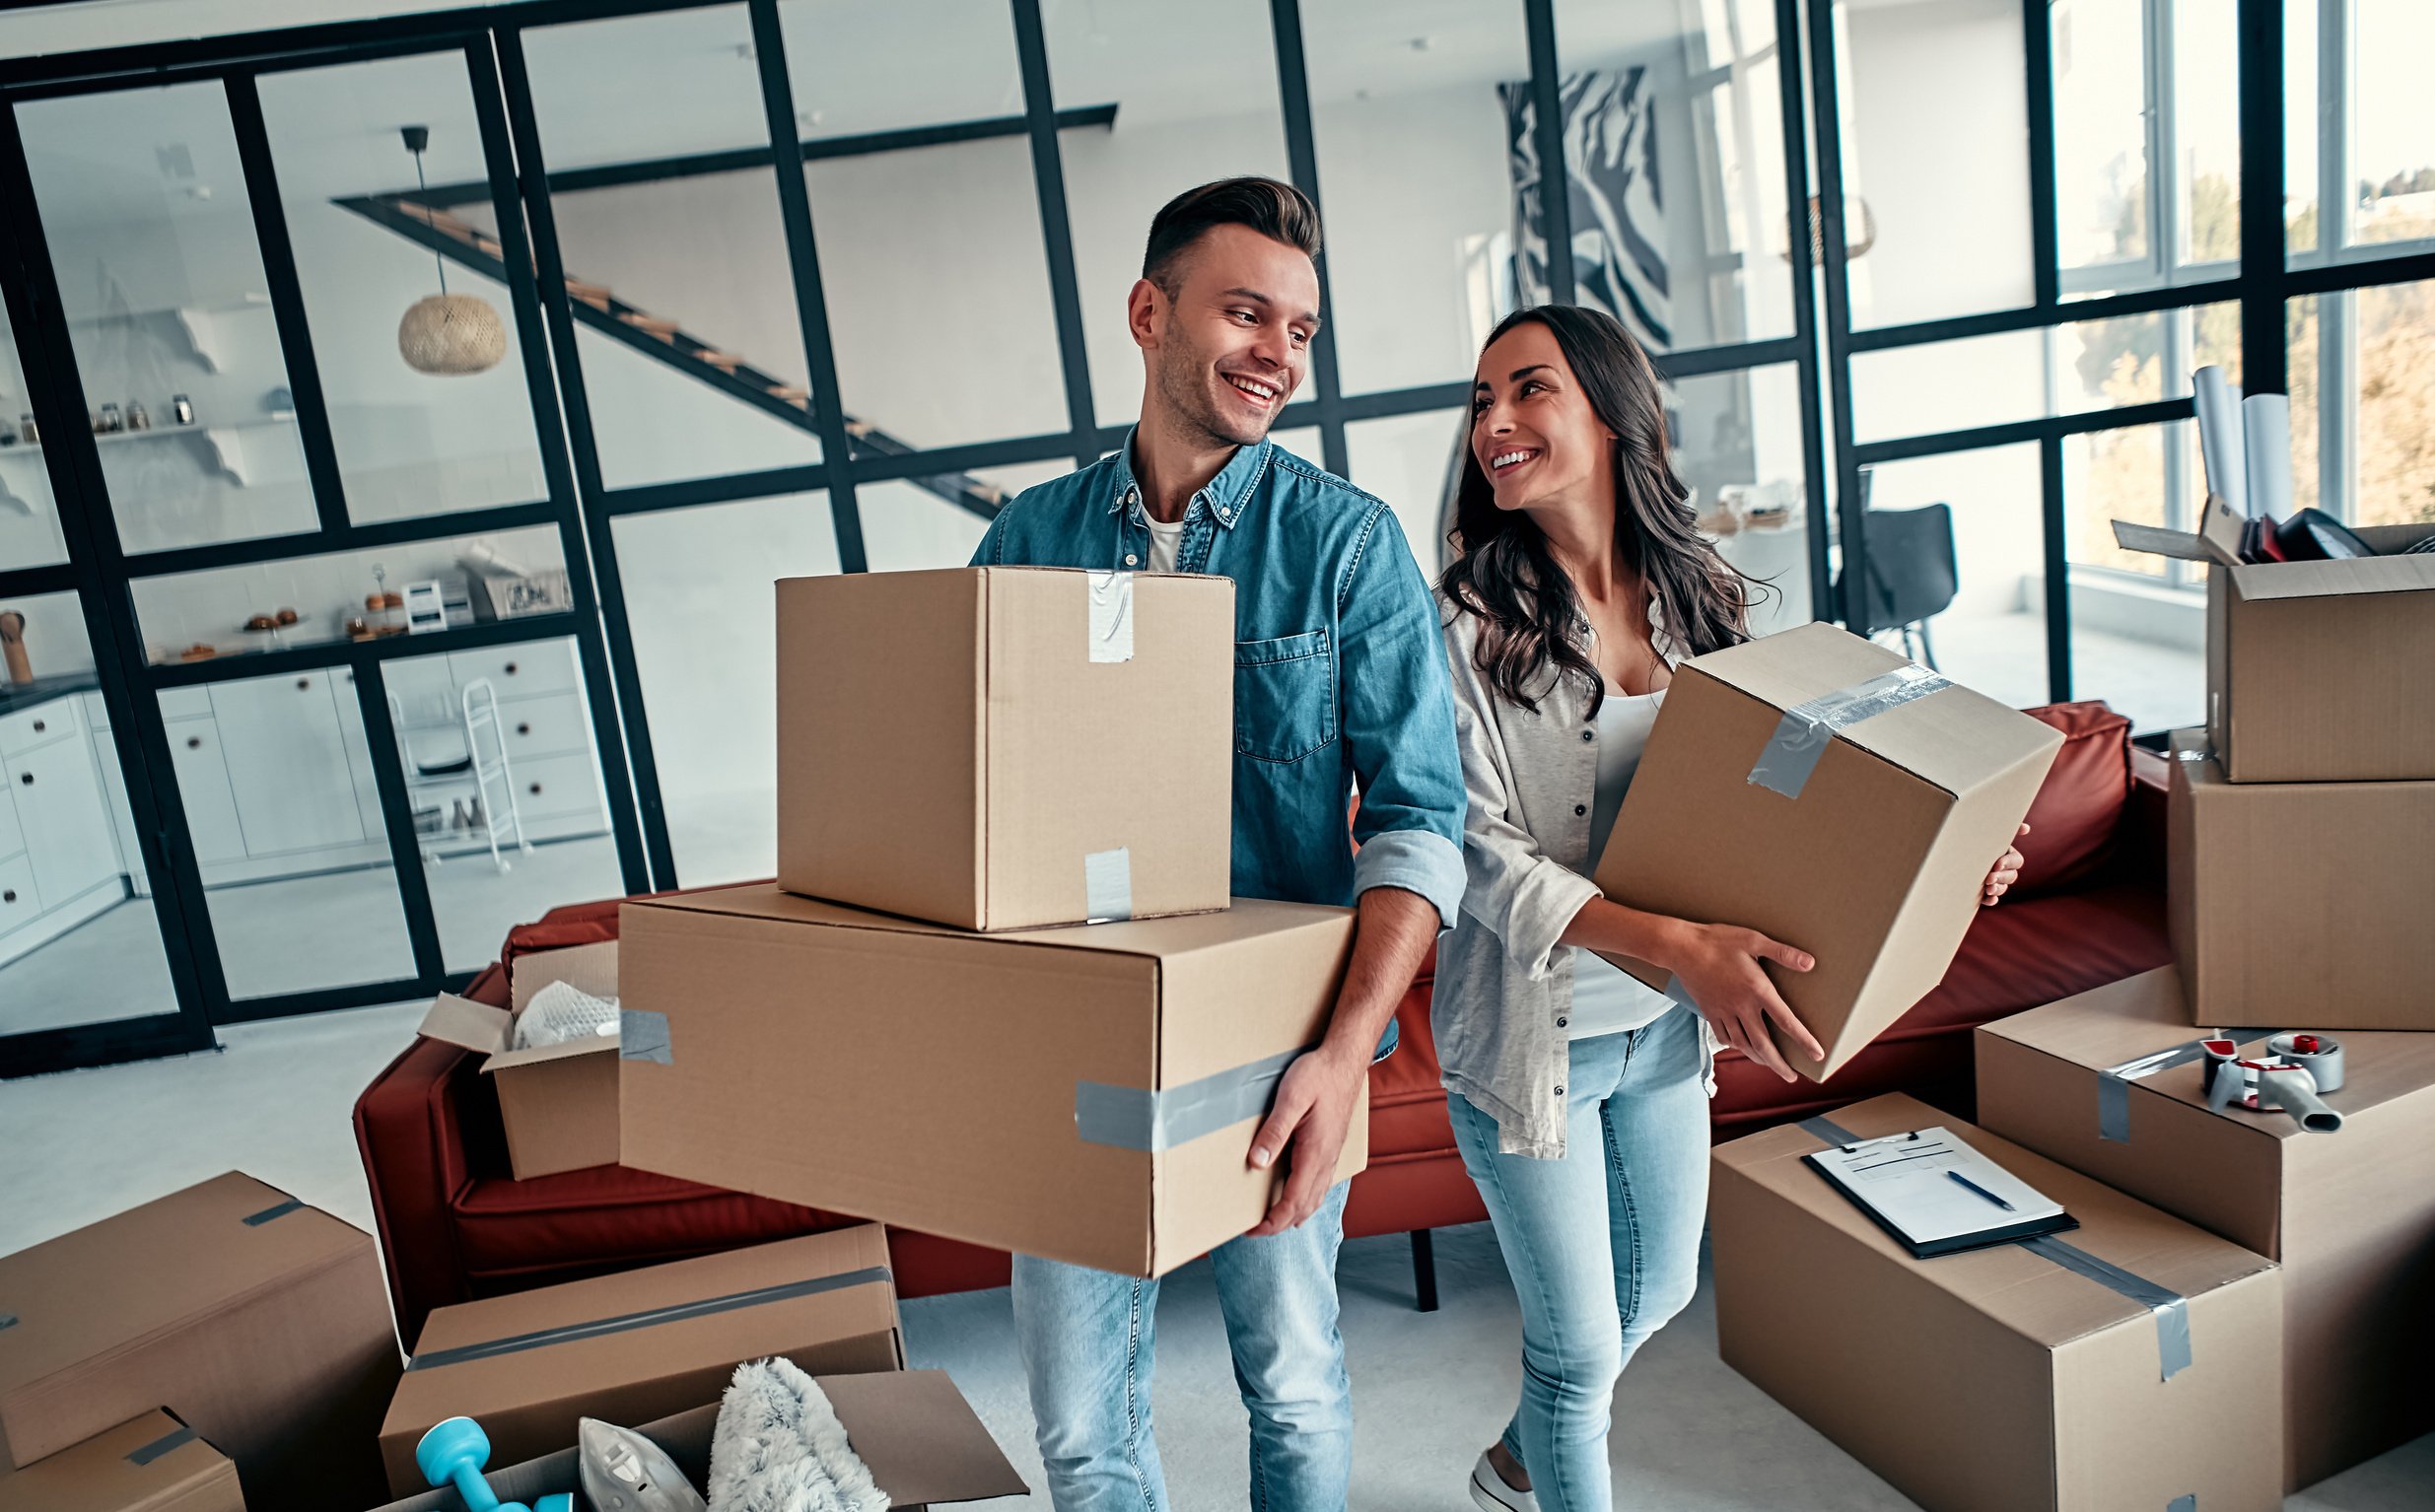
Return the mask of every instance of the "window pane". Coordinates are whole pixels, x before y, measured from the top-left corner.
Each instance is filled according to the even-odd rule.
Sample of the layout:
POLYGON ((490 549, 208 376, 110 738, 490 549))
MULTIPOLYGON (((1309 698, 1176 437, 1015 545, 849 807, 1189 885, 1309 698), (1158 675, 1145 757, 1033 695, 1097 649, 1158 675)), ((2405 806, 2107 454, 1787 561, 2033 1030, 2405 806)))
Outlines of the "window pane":
POLYGON ((230 996, 240 999, 411 977, 415 971, 354 677, 345 667, 331 666, 162 691, 159 697, 230 996))
POLYGON ((2320 21, 2317 0, 2284 0, 2285 246, 2289 255, 2315 251, 2320 245, 2324 218, 2320 182, 2321 136, 2318 127, 2319 33, 2320 21))
POLYGON ((1386 501, 1394 511, 1424 576, 1433 584, 1453 552, 1443 538, 1452 524, 1449 488, 1469 433, 1469 412, 1457 408, 1349 423, 1345 431, 1351 482, 1386 501))
POLYGON ((1129 424, 1141 411, 1143 358, 1128 332, 1125 302, 1140 273, 1148 226, 1157 209, 1185 189, 1226 176, 1255 173, 1289 179, 1279 102, 1270 8, 1263 0, 1134 0, 1119 6, 1091 0, 1045 0, 1042 10, 1057 106, 1061 111, 1116 104, 1112 126, 1065 131, 1060 137, 1094 400, 1100 425, 1129 424))
POLYGON ((1845 173, 1853 256, 1849 269, 1854 324, 1887 325, 2028 305, 2034 294, 2026 157, 2025 64, 2020 0, 1948 0, 1935 5, 1837 6, 1845 40, 1839 49, 1845 173))
MULTIPOLYGON (((618 488, 817 462, 821 453, 806 400, 807 375, 773 168, 702 155, 768 152, 770 142, 747 15, 739 5, 542 28, 523 34, 537 122, 552 180, 552 208, 579 327, 577 343, 604 483, 618 488)), ((489 229, 479 206, 456 213, 489 229)))
MULTIPOLYGON (((813 157, 805 166, 841 390, 849 417, 880 434, 857 446, 858 452, 884 452, 1067 431, 1069 423, 1029 143, 1020 133, 906 150, 813 157)), ((780 8, 798 111, 825 134, 866 115, 932 127, 973 117, 1019 118, 1023 107, 1010 14, 1003 0, 938 0, 911 8, 886 0, 791 0, 780 8), (892 98, 883 115, 861 104, 876 93, 892 98)))
POLYGON ((1865 442, 1974 428, 2051 415, 2087 413, 2190 395, 2192 370, 2203 365, 2225 366, 2229 379, 2239 382, 2239 309, 2229 302, 2192 309, 2133 315, 1859 354, 1852 359, 1855 436, 1865 442))
POLYGON ((2350 78, 2348 165, 2358 196, 2352 240, 2363 244, 2435 239, 2435 113, 2427 99, 2427 63, 2435 54, 2435 13, 2420 0, 2350 0, 2350 78))
POLYGON ((472 240, 440 232, 428 211, 488 202, 487 172, 463 55, 453 51, 261 76, 258 88, 350 516, 365 521, 530 502, 547 494, 504 262, 472 240), (401 322, 421 302, 438 294, 443 277, 451 297, 479 299, 498 323, 498 355, 490 367, 475 373, 419 372, 401 353, 401 322), (417 168, 398 131, 401 121, 424 125, 430 133, 421 171, 437 193, 416 186, 417 168))
POLYGON ((170 1013, 177 1007, 109 716, 101 694, 81 605, 72 592, 0 599, 0 612, 23 615, 23 644, 36 680, 29 685, 0 684, 0 1035, 170 1013))
POLYGON ((1402 0, 1354 0, 1303 8, 1302 17, 1330 272, 1333 329, 1343 389, 1357 393, 1467 378, 1489 329, 1503 312, 1515 210, 1501 87, 1529 77, 1523 7, 1512 1, 1416 7, 1402 0))
POLYGON ((1793 329, 1777 51, 1772 0, 1715 0, 1700 8, 1617 5, 1604 0, 1557 0, 1556 26, 1565 103, 1570 217, 1578 298, 1614 312, 1656 350, 1681 350, 1785 335, 1793 329))
POLYGON ((2101 698, 2130 719, 2137 733, 2202 723, 2205 718, 2203 579, 2163 559, 2124 551, 2115 544, 2110 522, 2118 517, 2162 525, 2193 517, 2204 488, 2189 465, 2194 424, 2178 422, 2066 438, 2062 446, 2063 487, 2071 573, 2069 584, 2073 693, 2080 698, 2101 698), (2184 457, 2177 485, 2167 459, 2177 451, 2184 457), (2176 503, 2179 520, 2168 518, 2167 503, 2176 503))
POLYGON ((314 529, 318 522, 297 437, 291 393, 223 87, 211 82, 31 102, 16 107, 80 377, 99 437, 102 469, 123 546, 130 554, 314 529))
MULTIPOLYGON (((903 479, 858 484, 856 496, 869 568, 873 572, 960 567, 966 564, 988 528, 989 515, 941 497, 939 493, 903 479)), ((986 487, 998 487, 979 474, 973 476, 986 487)))
POLYGON ((6 307, 0 304, 0 571, 60 563, 67 560, 63 528, 48 474, 42 434, 33 421, 31 389, 6 307))
POLYGON ((2052 9, 2058 265, 2067 269, 2131 261, 2144 263, 2150 258, 2148 137, 2143 5, 2116 0, 2060 0, 2052 9))
POLYGON ((2178 231, 2177 256, 2183 264, 2236 261, 2240 254, 2240 177, 2236 0, 2175 0, 2173 51, 2176 143, 2175 168, 2178 231))
POLYGON ((1669 415, 1677 473, 1691 490, 1702 528, 1715 538, 1724 560, 1765 586, 1753 594, 1749 612, 1753 634, 1764 635, 1811 620, 1810 560, 1812 545, 1806 505, 1798 371, 1789 364, 1674 380, 1669 415))
POLYGON ((2357 525, 2435 522, 2435 281, 2382 286, 2289 302, 2287 327, 2296 503, 2313 503, 2357 525))
POLYGON ((2039 454, 2034 443, 1878 465, 1870 471, 1866 535, 1876 639, 1900 648, 1904 624, 1914 626, 1911 654, 1928 654, 1947 676, 2001 702, 2026 709, 2048 702, 2049 688, 2043 592, 2043 536, 2039 454))

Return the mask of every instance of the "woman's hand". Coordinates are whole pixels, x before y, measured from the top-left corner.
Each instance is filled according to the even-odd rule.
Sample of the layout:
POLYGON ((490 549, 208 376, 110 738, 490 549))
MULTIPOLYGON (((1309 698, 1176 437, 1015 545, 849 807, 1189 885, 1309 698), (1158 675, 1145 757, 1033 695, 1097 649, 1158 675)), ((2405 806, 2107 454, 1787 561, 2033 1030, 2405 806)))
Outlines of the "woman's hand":
POLYGON ((1812 1060, 1824 1061, 1824 1050, 1794 1015, 1760 964, 1769 959, 1792 971, 1807 972, 1816 964, 1810 955, 1749 928, 1720 925, 1688 925, 1684 944, 1670 964, 1702 1015, 1725 1043, 1789 1083, 1796 1075, 1772 1039, 1770 1023, 1812 1060))
MULTIPOLYGON (((1995 863, 1983 883, 1981 907, 1992 907, 2018 879, 2021 869, 2025 864, 2025 857, 2015 848, 2009 848, 1995 863)), ((2030 833, 2032 827, 2024 821, 2019 826, 2015 839, 2030 833)))

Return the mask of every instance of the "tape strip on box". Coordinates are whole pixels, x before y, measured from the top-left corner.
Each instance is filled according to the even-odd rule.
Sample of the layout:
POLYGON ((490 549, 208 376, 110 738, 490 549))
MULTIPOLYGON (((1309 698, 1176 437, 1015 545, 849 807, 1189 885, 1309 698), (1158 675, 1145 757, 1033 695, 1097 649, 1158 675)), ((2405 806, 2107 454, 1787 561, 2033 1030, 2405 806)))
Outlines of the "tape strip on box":
POLYGON ((1786 711, 1748 775, 1747 782, 1797 799, 1835 733, 1893 709, 1953 686, 1944 676, 1908 662, 1878 676, 1827 693, 1786 711))
POLYGON ((1085 1081, 1077 1083, 1076 1119, 1078 1135, 1087 1142, 1156 1152, 1265 1114, 1287 1065, 1313 1046, 1293 1049, 1163 1091, 1085 1081))
POLYGON ((430 1370, 530 1350, 576 1340, 601 1337, 837 1290, 890 1281, 893 1273, 887 1267, 870 1267, 852 1271, 780 1284, 614 1317, 543 1330, 505 1339, 416 1354, 404 1367, 409 1371, 430 1370))
POLYGON ((1086 584, 1089 613, 1089 660, 1094 663, 1131 661, 1134 655, 1134 574, 1121 572, 1089 572, 1086 584))
POLYGON ((124 1458, 128 1462, 141 1468, 195 1440, 197 1434, 191 1427, 180 1424, 175 1430, 129 1453, 124 1458))
MULTIPOLYGON (((2204 1059, 2203 1040, 2194 1040, 2101 1069, 2098 1074, 2099 1131, 2102 1139, 2114 1142, 2129 1142, 2128 1084, 2156 1073, 2204 1059)), ((2236 1039, 2245 1045, 2282 1031, 2242 1032, 2236 1039)))
POLYGON ((618 1053, 621 1061, 641 1061, 672 1066, 672 1048, 668 1021, 664 1014, 653 1011, 621 1008, 619 1015, 619 1038, 618 1053))
POLYGON ((1087 854, 1084 859, 1085 918, 1088 923, 1120 922, 1134 918, 1129 848, 1120 848, 1087 854))
POLYGON ((247 1226, 261 1226, 302 1208, 306 1205, 299 1200, 291 1198, 279 1203, 245 1216, 241 1220, 247 1226))

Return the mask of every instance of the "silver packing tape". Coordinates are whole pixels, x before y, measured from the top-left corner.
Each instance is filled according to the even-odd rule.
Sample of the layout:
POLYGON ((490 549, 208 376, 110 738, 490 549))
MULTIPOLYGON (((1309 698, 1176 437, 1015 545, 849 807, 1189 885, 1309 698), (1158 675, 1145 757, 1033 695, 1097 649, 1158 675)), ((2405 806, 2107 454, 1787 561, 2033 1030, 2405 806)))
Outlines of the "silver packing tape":
POLYGON ((291 1198, 279 1203, 245 1216, 242 1220, 244 1225, 259 1227, 303 1208, 305 1204, 299 1200, 291 1198))
MULTIPOLYGON (((2129 1142, 2128 1091, 2130 1082, 2204 1059, 2203 1040, 2195 1040, 2138 1057, 2098 1071, 2098 1106, 2100 1138, 2114 1142, 2129 1142)), ((2246 1044, 2268 1037, 2276 1031, 2259 1031, 2238 1036, 2239 1043, 2246 1044)))
POLYGON ((4 1331, 18 1326, 20 1320, 18 1316, 13 1314, 0 1314, 0 1331, 4 1331))
POLYGON ((2187 1493, 2177 1497, 2168 1504, 2167 1512, 2197 1512, 2197 1499, 2193 1493, 2187 1493))
POLYGON ((424 1351, 406 1362, 407 1371, 435 1369, 672 1323, 892 1280, 890 1269, 877 1266, 622 1315, 455 1347, 424 1351))
POLYGON ((1086 1081, 1078 1082, 1075 1105, 1078 1134, 1083 1141, 1137 1150, 1161 1151, 1267 1113, 1286 1068, 1310 1047, 1287 1051, 1162 1091, 1086 1081))
POLYGON ((160 1438, 138 1448, 124 1457, 127 1462, 139 1467, 147 1465, 195 1440, 197 1433, 189 1426, 181 1425, 160 1438))
MULTIPOLYGON (((2187 1298, 2051 1235, 2019 1241, 2022 1248, 2086 1278, 2094 1280, 2151 1311, 2155 1318, 2162 1380, 2169 1381, 2192 1362, 2187 1298)), ((1821 1114, 1799 1121, 1798 1127, 1829 1144, 1860 1143, 1860 1138, 1821 1114)))
POLYGON ((1091 572, 1087 574, 1086 590, 1089 609, 1089 660, 1094 663, 1131 661, 1134 655, 1134 574, 1121 572, 1091 572))
POLYGON ((638 1061, 672 1065, 672 1046, 668 1021, 664 1014, 652 1011, 621 1008, 619 1015, 619 1060, 629 1062, 638 1061))
POLYGON ((1134 917, 1129 848, 1120 848, 1087 854, 1084 859, 1085 918, 1090 923, 1125 921, 1134 917))
POLYGON ((1776 728, 1748 774, 1747 782, 1797 799, 1835 733, 1893 709, 1952 686, 1947 678, 1908 662, 1885 673, 1815 698, 1782 713, 1776 728))

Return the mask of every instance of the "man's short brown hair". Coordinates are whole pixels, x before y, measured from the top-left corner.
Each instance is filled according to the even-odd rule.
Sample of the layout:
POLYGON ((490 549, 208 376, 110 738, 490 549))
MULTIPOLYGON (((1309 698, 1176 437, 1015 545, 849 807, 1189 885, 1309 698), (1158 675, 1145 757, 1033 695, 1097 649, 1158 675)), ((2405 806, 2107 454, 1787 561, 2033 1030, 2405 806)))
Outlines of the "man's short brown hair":
POLYGON ((1177 293, 1182 255, 1202 235, 1222 225, 1241 225, 1316 259, 1321 247, 1321 227, 1317 209, 1301 191, 1289 184, 1263 176, 1244 176, 1207 183, 1178 195, 1157 212, 1150 226, 1142 276, 1154 284, 1171 300, 1177 293))

